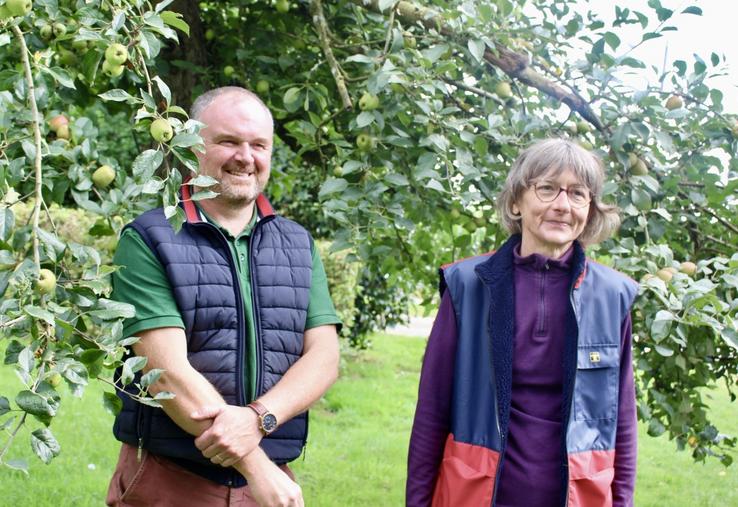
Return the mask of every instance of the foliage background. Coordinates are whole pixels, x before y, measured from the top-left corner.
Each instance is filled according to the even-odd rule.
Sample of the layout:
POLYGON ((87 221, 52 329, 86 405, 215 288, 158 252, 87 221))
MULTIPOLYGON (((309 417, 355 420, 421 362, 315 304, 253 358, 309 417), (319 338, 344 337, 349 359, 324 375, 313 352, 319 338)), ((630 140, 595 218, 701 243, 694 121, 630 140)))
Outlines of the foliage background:
MULTIPOLYGON (((27 461, 7 455, 15 435, 30 419, 42 422, 31 446, 46 463, 61 451, 51 425, 63 401, 56 384, 60 378, 78 395, 93 378, 118 386, 132 380, 146 360, 123 355, 131 341, 122 336, 120 323, 133 309, 108 300, 109 253, 122 226, 140 211, 161 204, 176 227, 184 220, 177 193, 185 174, 204 191, 195 198, 209 197, 209 179, 197 175, 192 149, 199 147, 199 124, 188 119, 186 109, 194 95, 211 86, 233 84, 257 89, 274 114, 277 143, 270 194, 277 208, 311 228, 317 239, 331 242, 326 258, 334 257, 342 310, 353 311, 346 334, 357 348, 369 346, 367 331, 403 319, 408 302, 428 308, 434 305, 437 265, 492 249, 505 238, 491 204, 512 160, 532 140, 553 135, 573 139, 602 156, 608 178, 603 198, 622 207, 624 220, 620 235, 590 250, 590 255, 642 281, 642 292, 633 313, 640 418, 654 437, 665 433, 700 462, 711 455, 729 466, 736 440, 714 424, 703 394, 705 386, 724 385, 734 400, 737 360, 738 223, 736 217, 738 127, 736 115, 723 110, 723 92, 711 84, 727 65, 719 51, 666 63, 653 83, 635 90, 619 78, 625 73, 642 73, 646 65, 620 44, 619 30, 635 25, 642 33, 642 45, 678 28, 680 18, 702 14, 698 5, 669 6, 653 0, 641 11, 615 3, 613 20, 605 22, 585 5, 574 1, 438 0, 418 4, 385 0, 269 2, 248 0, 227 2, 116 0, 37 0, 28 16, 7 17, 0 2, 0 295, 0 336, 6 345, 4 364, 16 372, 24 387, 0 392, 0 423, 8 438, 0 444, 0 461, 14 469, 27 469, 27 461), (101 73, 108 45, 122 42, 130 52, 120 77, 101 73), (147 132, 154 119, 167 119, 176 134, 169 142, 155 142, 147 132), (93 184, 92 173, 103 163, 115 169, 115 180, 108 188, 93 184), (51 269, 59 282, 50 295, 36 289, 40 269, 51 269), (55 133, 48 122, 61 114, 69 119, 70 136, 55 133), (679 97, 680 107, 665 107, 671 96, 679 97), (572 57, 574 46, 587 48, 581 57, 572 57), (696 264, 695 274, 682 266, 685 260, 696 264)), ((142 396, 155 375, 139 380, 142 396)), ((116 411, 116 397, 105 397, 107 409, 116 411)))

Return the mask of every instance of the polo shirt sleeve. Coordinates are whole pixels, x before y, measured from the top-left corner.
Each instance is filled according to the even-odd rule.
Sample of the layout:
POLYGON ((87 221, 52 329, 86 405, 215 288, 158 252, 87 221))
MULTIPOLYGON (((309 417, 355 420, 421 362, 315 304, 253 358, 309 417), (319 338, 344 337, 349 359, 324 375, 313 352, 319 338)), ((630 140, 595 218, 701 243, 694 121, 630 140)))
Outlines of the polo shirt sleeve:
POLYGON ((123 333, 125 337, 133 336, 142 331, 165 327, 174 327, 185 328, 174 298, 171 287, 160 262, 135 229, 128 228, 123 231, 112 261, 119 268, 112 274, 112 300, 132 304, 136 310, 135 317, 125 320, 123 333))
POLYGON ((342 325, 341 321, 337 314, 329 292, 327 277, 318 249, 313 244, 312 251, 312 277, 305 329, 308 329, 324 325, 335 324, 339 333, 342 325))

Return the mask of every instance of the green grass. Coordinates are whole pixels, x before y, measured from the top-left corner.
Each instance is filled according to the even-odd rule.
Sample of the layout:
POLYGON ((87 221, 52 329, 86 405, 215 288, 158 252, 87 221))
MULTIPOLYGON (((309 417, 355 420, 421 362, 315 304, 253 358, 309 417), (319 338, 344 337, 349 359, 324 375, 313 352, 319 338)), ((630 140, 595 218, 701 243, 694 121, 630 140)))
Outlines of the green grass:
MULTIPOLYGON (((415 403, 419 370, 425 339, 377 335, 373 337, 374 349, 363 352, 344 351, 340 380, 312 411, 309 442, 305 454, 293 466, 310 507, 357 506, 385 507, 403 505, 406 451, 415 403)), ((30 463, 30 476, 0 467, 0 505, 54 507, 59 505, 98 506, 103 504, 108 481, 117 459, 118 445, 111 433, 112 417, 102 409, 101 386, 92 385, 81 400, 65 395, 58 418, 51 428, 62 446, 62 454, 47 466, 33 456, 28 443, 30 430, 23 431, 7 457, 25 457, 30 463)), ((715 507, 738 505, 738 469, 736 465, 727 469, 718 463, 694 464, 688 452, 675 452, 675 445, 664 437, 655 439, 647 436, 641 426, 636 505, 640 507, 662 506, 715 507)), ((721 431, 738 435, 736 404, 730 404, 722 389, 714 393, 713 416, 721 431)), ((0 393, 8 397, 18 382, 10 368, 0 366, 0 393)))

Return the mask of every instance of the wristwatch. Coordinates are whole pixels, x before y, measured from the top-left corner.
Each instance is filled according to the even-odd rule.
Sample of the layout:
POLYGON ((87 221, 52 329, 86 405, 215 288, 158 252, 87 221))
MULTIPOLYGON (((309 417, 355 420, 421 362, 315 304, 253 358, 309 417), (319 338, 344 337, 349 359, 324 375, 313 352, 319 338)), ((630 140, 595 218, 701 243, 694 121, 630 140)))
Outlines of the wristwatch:
POLYGON ((275 431, 278 425, 276 417, 270 412, 268 410, 263 404, 256 400, 253 401, 246 406, 250 408, 257 414, 259 422, 259 428, 264 435, 266 436, 275 431))

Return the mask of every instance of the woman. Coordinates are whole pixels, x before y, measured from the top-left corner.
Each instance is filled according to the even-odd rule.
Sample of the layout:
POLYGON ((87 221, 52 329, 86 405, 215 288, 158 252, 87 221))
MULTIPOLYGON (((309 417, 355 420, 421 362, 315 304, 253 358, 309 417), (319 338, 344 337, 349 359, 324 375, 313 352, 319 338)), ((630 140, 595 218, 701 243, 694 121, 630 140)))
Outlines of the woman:
POLYGON ((500 220, 512 235, 496 252, 460 261, 441 269, 441 305, 426 349, 408 458, 407 505, 526 507, 564 506, 591 507, 632 505, 635 479, 636 437, 635 393, 632 366, 630 308, 637 293, 637 284, 622 274, 585 258, 584 247, 608 237, 620 224, 616 208, 600 202, 604 176, 601 160, 576 144, 559 138, 540 141, 523 152, 513 166, 497 202, 500 220))

